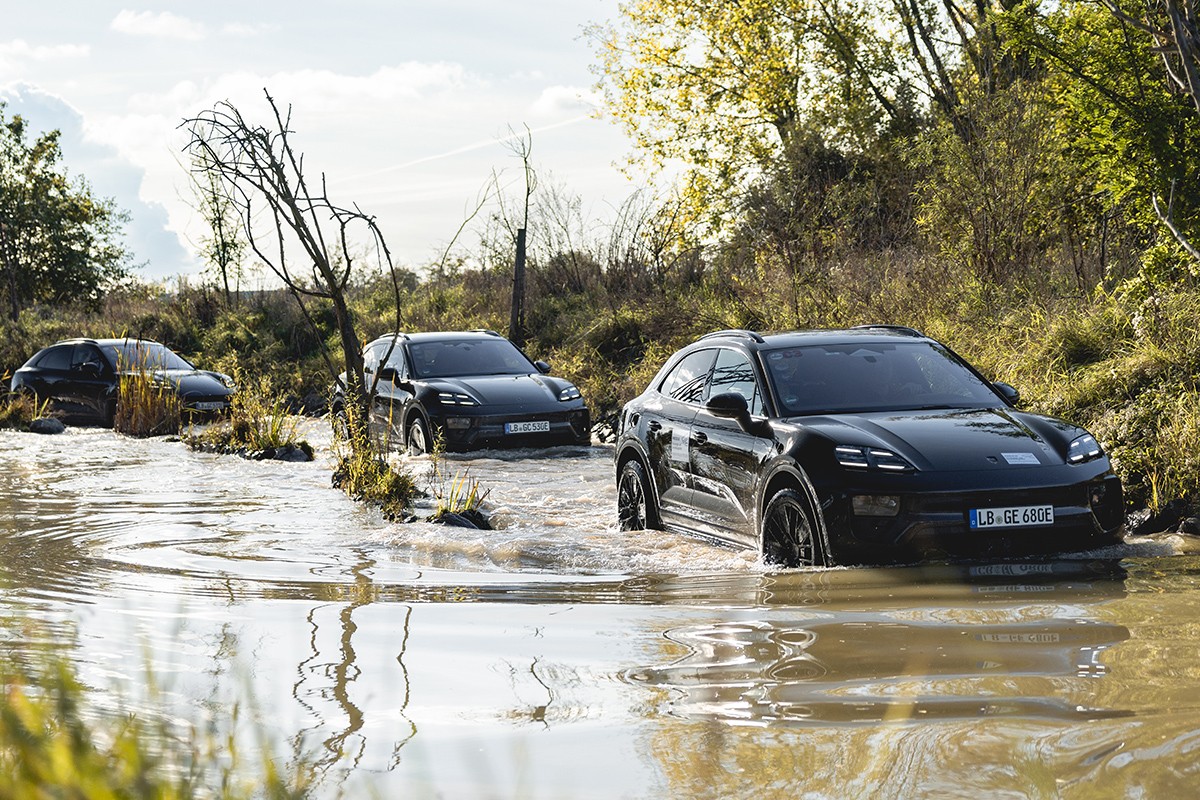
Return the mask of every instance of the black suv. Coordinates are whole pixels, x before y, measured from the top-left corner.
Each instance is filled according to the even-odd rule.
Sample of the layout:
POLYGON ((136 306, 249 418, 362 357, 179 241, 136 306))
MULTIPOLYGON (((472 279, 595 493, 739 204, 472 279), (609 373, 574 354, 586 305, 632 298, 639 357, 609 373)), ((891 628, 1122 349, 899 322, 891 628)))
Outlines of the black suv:
POLYGON ((1090 549, 1122 541, 1123 490, 1098 442, 1084 429, 1055 418, 1016 410, 1019 395, 1010 385, 990 382, 948 348, 912 329, 895 326, 866 326, 847 330, 801 331, 766 335, 743 330, 710 333, 672 356, 644 392, 623 408, 615 454, 620 528, 627 530, 663 527, 756 548, 767 562, 789 566, 908 562, 930 559, 1023 556, 1090 549))
MULTIPOLYGON (((447 450, 466 450, 490 447, 532 447, 563 444, 590 445, 590 414, 578 388, 565 379, 548 376, 551 367, 543 361, 532 362, 514 343, 492 331, 386 333, 363 348, 364 383, 371 392, 371 425, 412 454, 430 451, 435 435, 440 435, 447 450)), ((344 413, 344 373, 335 387, 332 411, 336 414, 344 413)))
POLYGON ((50 399, 54 408, 70 419, 112 425, 117 401, 120 376, 145 371, 178 394, 185 412, 206 415, 227 411, 236 390, 229 376, 216 372, 200 370, 164 345, 150 340, 130 338, 98 339, 79 338, 57 342, 37 352, 13 375, 10 385, 11 391, 31 393, 40 399, 50 399))

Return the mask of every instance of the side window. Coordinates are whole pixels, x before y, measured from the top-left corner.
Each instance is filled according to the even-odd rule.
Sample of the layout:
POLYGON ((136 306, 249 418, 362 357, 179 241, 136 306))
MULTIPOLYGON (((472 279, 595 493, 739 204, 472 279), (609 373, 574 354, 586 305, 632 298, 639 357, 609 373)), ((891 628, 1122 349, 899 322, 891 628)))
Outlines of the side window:
POLYGON ((699 404, 703 399, 706 382, 716 351, 711 349, 706 349, 689 354, 676 365, 666 377, 660 386, 659 391, 679 401, 691 404, 699 404))
POLYGON ((373 375, 376 371, 379 365, 380 353, 381 355, 380 345, 371 345, 363 352, 364 373, 368 375, 373 375))
POLYGON ((89 344, 78 344, 74 347, 71 370, 82 370, 86 364, 94 367, 97 375, 105 371, 105 362, 98 348, 89 344))
POLYGON ((729 392, 734 392, 741 395, 746 399, 751 415, 762 416, 764 412, 761 392, 756 381, 752 364, 745 355, 730 349, 720 349, 710 381, 708 396, 729 392))
POLYGON ((67 371, 71 368, 73 345, 64 345, 48 349, 38 361, 36 366, 42 369, 67 371))
MULTIPOLYGON (((397 342, 392 350, 390 355, 387 359, 386 365, 394 368, 399 376, 406 379, 408 376, 408 371, 405 357, 403 343, 397 342)), ((388 352, 388 343, 384 343, 380 351, 380 359, 388 352)))

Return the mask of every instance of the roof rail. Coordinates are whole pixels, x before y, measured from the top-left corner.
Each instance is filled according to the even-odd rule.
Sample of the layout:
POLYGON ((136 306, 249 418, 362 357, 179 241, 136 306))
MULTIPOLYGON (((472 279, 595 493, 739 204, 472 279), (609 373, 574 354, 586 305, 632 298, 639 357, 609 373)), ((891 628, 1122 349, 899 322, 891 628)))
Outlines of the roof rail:
POLYGON ((911 327, 899 325, 885 324, 867 324, 863 325, 852 326, 854 330, 867 329, 885 330, 905 335, 924 338, 926 336, 919 331, 911 327))
POLYGON ((470 329, 468 332, 477 333, 481 333, 498 337, 502 336, 499 333, 493 330, 480 328, 470 329))
POLYGON ((744 329, 728 329, 707 333, 700 337, 700 339, 705 339, 717 337, 741 337, 748 338, 757 343, 761 344, 765 342, 762 336, 756 332, 744 329))

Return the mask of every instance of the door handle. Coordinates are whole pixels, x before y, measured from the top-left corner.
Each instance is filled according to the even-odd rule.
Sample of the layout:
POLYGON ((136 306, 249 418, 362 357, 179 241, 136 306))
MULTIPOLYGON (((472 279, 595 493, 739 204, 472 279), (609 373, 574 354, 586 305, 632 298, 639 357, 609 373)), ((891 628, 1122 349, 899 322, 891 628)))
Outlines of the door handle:
POLYGON ((649 431, 654 432, 658 432, 662 427, 661 423, 657 421, 651 420, 647 425, 649 431))
POLYGON ((692 441, 700 446, 704 444, 709 440, 706 434, 702 432, 698 432, 692 435, 692 441))

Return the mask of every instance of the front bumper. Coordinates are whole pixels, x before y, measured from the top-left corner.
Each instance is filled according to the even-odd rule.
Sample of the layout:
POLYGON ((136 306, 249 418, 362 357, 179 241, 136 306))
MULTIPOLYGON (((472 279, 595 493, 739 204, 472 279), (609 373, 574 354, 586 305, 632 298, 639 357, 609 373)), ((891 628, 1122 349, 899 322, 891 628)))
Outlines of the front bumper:
POLYGON ((545 413, 527 413, 473 416, 450 414, 444 417, 431 419, 432 423, 442 431, 446 448, 455 451, 489 448, 516 448, 561 445, 589 445, 591 433, 590 414, 586 407, 545 413), (542 423, 547 423, 548 430, 531 432, 507 432, 506 425, 513 423, 542 423))
MULTIPOLYGON (((1119 479, 1109 471, 1078 482, 1053 486, 968 489, 957 491, 892 492, 901 499, 897 515, 890 518, 855 514, 852 501, 855 490, 831 495, 823 508, 833 549, 840 563, 903 563, 917 561, 987 558, 1014 558, 1084 551, 1121 543, 1123 536, 1124 499, 1119 479), (974 529, 970 528, 970 509, 1053 505, 1055 518, 1052 525, 974 529)), ((879 493, 881 487, 874 487, 864 493, 879 493)))

